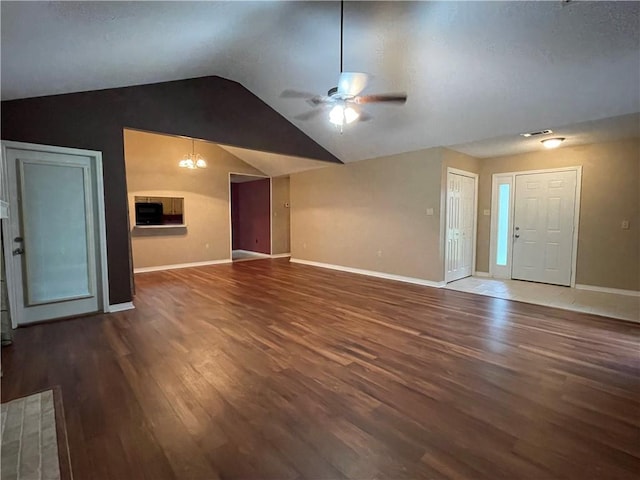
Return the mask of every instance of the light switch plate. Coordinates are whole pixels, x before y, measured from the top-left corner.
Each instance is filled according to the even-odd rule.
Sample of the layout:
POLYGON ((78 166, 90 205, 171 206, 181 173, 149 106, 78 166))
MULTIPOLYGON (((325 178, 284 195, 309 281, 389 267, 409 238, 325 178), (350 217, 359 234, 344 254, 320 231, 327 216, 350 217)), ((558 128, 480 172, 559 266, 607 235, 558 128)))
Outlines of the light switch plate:
POLYGON ((484 209, 483 211, 483 215, 486 216, 490 216, 490 209, 484 209))
POLYGON ((427 211, 427 215, 430 216, 434 215, 434 209, 432 208, 428 208, 427 211))

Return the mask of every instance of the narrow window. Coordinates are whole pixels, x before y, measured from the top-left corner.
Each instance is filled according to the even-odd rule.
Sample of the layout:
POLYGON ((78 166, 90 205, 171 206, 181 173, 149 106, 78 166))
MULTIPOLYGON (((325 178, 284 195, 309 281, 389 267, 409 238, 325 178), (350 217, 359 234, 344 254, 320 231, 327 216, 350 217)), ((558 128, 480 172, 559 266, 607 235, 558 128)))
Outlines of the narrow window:
POLYGON ((507 262, 508 244, 510 236, 509 231, 509 215, 510 193, 510 184, 500 184, 498 192, 498 212, 497 241, 496 264, 500 266, 506 266, 507 262))

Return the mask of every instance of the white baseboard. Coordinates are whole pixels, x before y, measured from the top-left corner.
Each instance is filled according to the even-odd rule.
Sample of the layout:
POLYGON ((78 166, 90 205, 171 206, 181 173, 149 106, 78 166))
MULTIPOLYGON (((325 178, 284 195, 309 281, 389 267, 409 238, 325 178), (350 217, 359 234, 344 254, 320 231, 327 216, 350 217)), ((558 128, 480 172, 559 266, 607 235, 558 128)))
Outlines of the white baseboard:
POLYGON ((129 310, 135 309, 133 302, 123 302, 125 303, 113 304, 109 305, 107 313, 114 313, 129 310))
POLYGON ((445 286, 446 282, 436 282, 423 279, 392 274, 343 266, 292 258, 291 257, 290 262, 323 268, 335 270, 369 276, 408 283, 437 288, 441 288, 445 286))
POLYGON ((489 272, 477 271, 476 270, 473 274, 473 276, 480 277, 490 277, 490 276, 489 272))
POLYGON ((283 253, 279 254, 273 254, 269 256, 272 258, 281 258, 290 257, 291 255, 291 253, 283 253))
POLYGON ((186 268, 211 265, 231 263, 233 261, 230 259, 225 259, 221 260, 217 260, 197 262, 188 263, 146 267, 134 268, 134 273, 142 273, 160 271, 186 268))
POLYGON ((640 297, 640 291, 632 290, 628 290, 612 288, 581 284, 576 284, 575 287, 577 289, 591 291, 616 294, 620 295, 640 297))

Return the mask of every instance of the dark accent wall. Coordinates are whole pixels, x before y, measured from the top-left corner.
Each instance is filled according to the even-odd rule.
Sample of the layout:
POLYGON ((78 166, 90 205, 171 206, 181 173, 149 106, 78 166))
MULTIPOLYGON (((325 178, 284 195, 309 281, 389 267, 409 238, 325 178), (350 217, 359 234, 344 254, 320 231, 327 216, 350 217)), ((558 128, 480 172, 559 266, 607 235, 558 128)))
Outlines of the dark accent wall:
POLYGON ((5 101, 1 102, 1 139, 102 151, 104 176, 110 303, 122 303, 132 300, 131 270, 123 134, 124 127, 155 132, 182 135, 246 148, 311 158, 330 162, 341 163, 338 159, 308 137, 282 116, 238 83, 218 77, 204 77, 193 79, 87 92, 5 101))
POLYGON ((242 183, 231 183, 232 211, 232 239, 233 249, 247 250, 267 254, 271 254, 270 197, 270 179, 265 179, 242 183))

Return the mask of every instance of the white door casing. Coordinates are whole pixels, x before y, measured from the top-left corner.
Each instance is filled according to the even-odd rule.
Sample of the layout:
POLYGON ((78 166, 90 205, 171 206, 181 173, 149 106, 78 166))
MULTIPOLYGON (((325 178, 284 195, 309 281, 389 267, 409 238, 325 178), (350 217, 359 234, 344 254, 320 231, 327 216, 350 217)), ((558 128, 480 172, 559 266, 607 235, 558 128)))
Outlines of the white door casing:
POLYGON ((101 311, 108 311, 108 293, 101 156, 100 152, 3 141, 3 170, 10 208, 9 221, 3 224, 4 250, 7 263, 7 277, 13 326, 101 311))
POLYGON ((516 279, 561 285, 571 286, 573 249, 574 219, 576 201, 577 171, 560 171, 553 172, 515 175, 515 192, 513 234, 512 278, 516 279))
POLYGON ((477 175, 449 168, 447 174, 446 221, 445 254, 445 282, 451 282, 472 275, 474 269, 477 191, 477 175))

